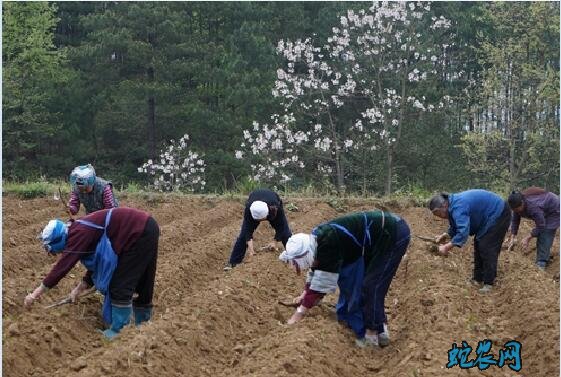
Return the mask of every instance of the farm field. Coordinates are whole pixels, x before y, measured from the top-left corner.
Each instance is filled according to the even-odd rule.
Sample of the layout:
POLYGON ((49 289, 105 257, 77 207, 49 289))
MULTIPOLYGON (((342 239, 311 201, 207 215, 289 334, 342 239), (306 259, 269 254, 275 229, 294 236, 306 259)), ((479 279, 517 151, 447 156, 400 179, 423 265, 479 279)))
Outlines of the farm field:
MULTIPOLYGON (((559 238, 555 240, 553 261, 544 273, 532 266, 536 248, 527 256, 519 250, 501 252, 496 290, 487 295, 480 294, 468 284, 473 264, 472 241, 462 250, 455 249, 450 257, 442 258, 427 252, 427 244, 414 237, 391 286, 386 302, 391 338, 391 346, 381 349, 360 349, 355 346, 352 332, 335 321, 334 306, 337 296, 331 294, 301 322, 293 326, 284 325, 293 309, 277 305, 278 300, 287 301, 301 292, 305 278, 278 260, 278 253, 262 251, 227 273, 222 270, 240 228, 244 199, 193 196, 121 197, 121 205, 144 209, 154 216, 161 228, 153 322, 138 328, 127 327, 114 342, 107 342, 97 331, 101 326, 101 295, 91 295, 74 304, 48 309, 43 307, 62 299, 80 280, 85 269, 79 265, 29 310, 23 308, 23 299, 49 271, 54 259, 45 253, 36 237, 49 219, 65 215, 59 202, 48 198, 25 200, 3 196, 2 274, 3 336, 2 367, 4 376, 16 377, 29 376, 214 376, 416 376, 559 376, 559 238), (491 340, 494 357, 507 341, 516 340, 522 344, 522 370, 517 373, 506 367, 491 366, 488 370, 446 368, 449 348, 466 340, 473 349, 484 339, 491 340)), ((312 199, 285 198, 285 205, 292 202, 298 210, 286 212, 293 232, 308 232, 319 223, 348 212, 384 206, 373 201, 341 201, 341 213, 324 201, 312 199)), ((391 202, 384 205, 407 220, 415 235, 430 236, 444 232, 448 223, 437 220, 425 209, 391 202)), ((273 230, 265 223, 258 228, 254 239, 257 250, 272 240, 273 230)), ((532 224, 524 220, 520 235, 528 234, 532 224)))

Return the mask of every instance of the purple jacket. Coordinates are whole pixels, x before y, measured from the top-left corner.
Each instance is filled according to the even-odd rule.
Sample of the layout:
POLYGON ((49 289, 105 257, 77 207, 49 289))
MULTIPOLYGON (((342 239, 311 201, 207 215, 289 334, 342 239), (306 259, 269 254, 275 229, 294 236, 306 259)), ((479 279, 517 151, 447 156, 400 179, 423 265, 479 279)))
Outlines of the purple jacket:
POLYGON ((535 223, 535 227, 530 234, 534 237, 537 237, 543 229, 551 230, 559 228, 560 222, 560 213, 559 208, 560 204, 558 196, 550 192, 536 195, 526 196, 524 199, 525 207, 521 214, 513 213, 511 224, 511 233, 515 236, 518 232, 521 217, 532 219, 535 223))

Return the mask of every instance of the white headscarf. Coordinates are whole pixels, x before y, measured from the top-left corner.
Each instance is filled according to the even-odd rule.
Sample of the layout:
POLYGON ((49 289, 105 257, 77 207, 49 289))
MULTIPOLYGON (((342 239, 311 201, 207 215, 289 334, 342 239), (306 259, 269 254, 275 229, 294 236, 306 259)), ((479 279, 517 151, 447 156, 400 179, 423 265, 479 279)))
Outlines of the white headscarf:
POLYGON ((252 217, 256 220, 260 220, 265 219, 268 215, 269 211, 268 207, 266 203, 262 201, 255 201, 251 204, 250 209, 250 210, 252 217))
POLYGON ((279 255, 279 260, 297 265, 300 270, 305 270, 311 267, 314 260, 317 247, 316 237, 310 234, 298 233, 289 238, 286 245, 286 250, 279 255))

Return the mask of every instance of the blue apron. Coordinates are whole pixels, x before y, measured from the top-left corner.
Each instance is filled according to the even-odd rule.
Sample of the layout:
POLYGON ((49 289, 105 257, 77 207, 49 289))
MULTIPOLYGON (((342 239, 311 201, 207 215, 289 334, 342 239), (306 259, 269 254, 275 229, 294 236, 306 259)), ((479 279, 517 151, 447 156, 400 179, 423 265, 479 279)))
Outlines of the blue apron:
POLYGON ((111 313, 111 303, 109 287, 113 273, 117 266, 118 258, 111 245, 111 243, 107 235, 107 230, 113 209, 110 209, 106 216, 104 228, 95 224, 85 220, 75 220, 78 222, 89 227, 103 230, 103 233, 96 247, 95 252, 81 258, 81 261, 86 268, 92 272, 92 279, 97 290, 105 296, 102 311, 102 316, 104 321, 109 324, 112 322, 111 313))

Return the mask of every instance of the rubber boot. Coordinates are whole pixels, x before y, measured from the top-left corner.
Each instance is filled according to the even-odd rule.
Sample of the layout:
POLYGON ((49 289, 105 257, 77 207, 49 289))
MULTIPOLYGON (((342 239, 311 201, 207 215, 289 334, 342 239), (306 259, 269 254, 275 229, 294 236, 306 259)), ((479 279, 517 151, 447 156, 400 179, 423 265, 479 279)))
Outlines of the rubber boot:
POLYGON ((125 326, 129 323, 132 312, 132 306, 122 307, 111 305, 111 312, 112 320, 111 327, 103 332, 104 336, 111 341, 121 330, 125 326))
POLYGON ((150 320, 152 315, 152 308, 150 307, 135 307, 133 308, 135 320, 135 325, 138 326, 142 323, 150 320))

